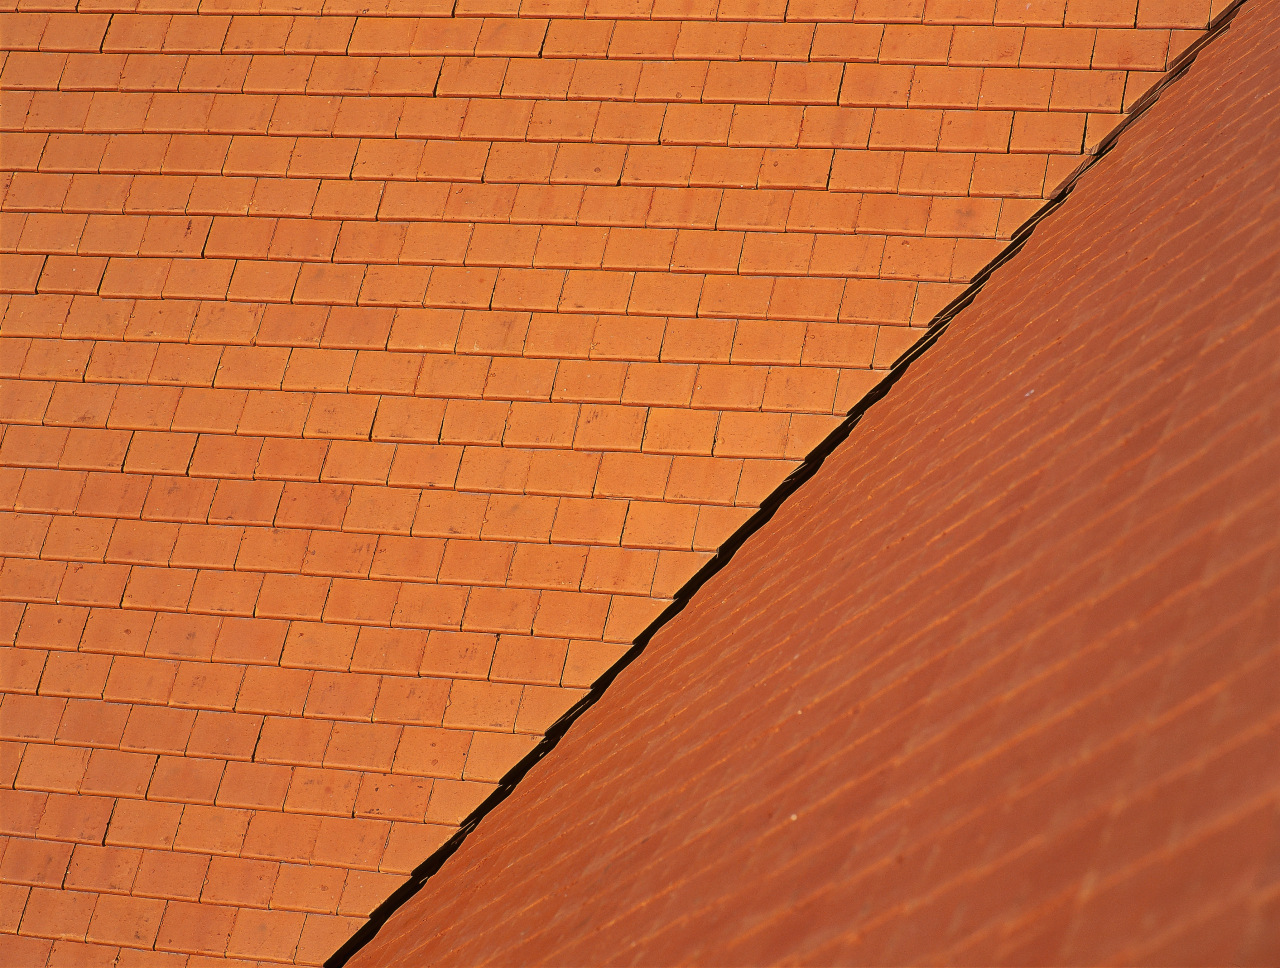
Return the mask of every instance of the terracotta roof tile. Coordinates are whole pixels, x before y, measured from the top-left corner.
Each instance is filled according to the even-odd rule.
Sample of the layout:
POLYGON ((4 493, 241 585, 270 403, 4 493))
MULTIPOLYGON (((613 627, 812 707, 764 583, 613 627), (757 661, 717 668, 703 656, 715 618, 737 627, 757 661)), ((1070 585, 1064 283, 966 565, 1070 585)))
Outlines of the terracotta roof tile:
POLYGON ((13 959, 210 955, 321 963, 618 658, 717 549, 828 432, 1200 32, 1222 3, 756 3, 635 0, 267 5, 207 0, 145 9, 111 2, 6 12, 0 120, 4 143, 0 230, 0 494, 2 498, 5 780, 10 793, 79 794, 113 804, 101 849, 122 872, 141 849, 179 893, 161 903, 132 881, 112 895, 37 822, 6 849, 1 881, 45 887, 7 937, 13 959))
MULTIPOLYGON (((1277 157, 1267 142, 1280 114, 1272 67, 1279 18, 1274 8, 1249 4, 1071 191, 961 311, 947 315, 890 393, 846 423, 849 434, 649 644, 468 838, 354 955, 351 964, 1095 963, 1273 961, 1280 947, 1276 918, 1276 690, 1278 446, 1267 430, 1277 417, 1277 157)), ((1069 3, 1067 20, 1178 16, 1189 7, 1069 3)), ((613 553, 598 560, 604 581, 647 581, 651 561, 633 577, 613 553)), ((674 534, 665 504, 649 503, 657 545, 674 534)), ((760 412, 724 413, 725 424, 760 412)), ((1060 19, 1062 3, 1039 7, 1060 19)))

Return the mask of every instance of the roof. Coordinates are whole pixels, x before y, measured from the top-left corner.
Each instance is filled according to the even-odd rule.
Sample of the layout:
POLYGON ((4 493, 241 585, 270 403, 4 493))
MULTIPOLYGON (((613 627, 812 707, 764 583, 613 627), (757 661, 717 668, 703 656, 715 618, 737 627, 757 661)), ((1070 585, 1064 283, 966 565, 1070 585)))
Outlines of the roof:
POLYGON ((0 400, 0 631, 5 642, 3 820, 4 947, 10 960, 221 957, 320 963, 470 815, 818 443, 1202 30, 1221 0, 691 2, 599 0, 320 2, 26 0, 4 14, 0 400))
POLYGON ((822 465, 671 622, 350 964, 1270 964, 1280 956, 1280 772, 1277 768, 1280 599, 1280 195, 1280 91, 1273 82, 1280 13, 1274 5, 1250 4, 1095 166, 822 465))

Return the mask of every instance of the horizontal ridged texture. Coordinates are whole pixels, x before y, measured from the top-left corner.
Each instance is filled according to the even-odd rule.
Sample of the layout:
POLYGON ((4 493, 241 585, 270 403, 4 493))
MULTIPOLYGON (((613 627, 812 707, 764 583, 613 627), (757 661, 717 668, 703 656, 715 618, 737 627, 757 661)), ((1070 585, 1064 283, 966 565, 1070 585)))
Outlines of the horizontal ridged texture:
POLYGON ((1280 956, 1280 708, 1280 433, 1280 92, 1274 83, 1280 14, 1274 4, 1250 3, 1077 186, 815 474, 702 590, 351 964, 361 966, 427 964, 1274 964, 1280 956))
POLYGON ((446 839, 814 447, 1204 28, 1221 0, 722 0, 326 0, 9 0, 2 27, 0 202, 0 514, 0 637, 5 643, 3 805, 12 840, 0 864, 10 960, 231 958, 315 964, 328 956, 446 839))

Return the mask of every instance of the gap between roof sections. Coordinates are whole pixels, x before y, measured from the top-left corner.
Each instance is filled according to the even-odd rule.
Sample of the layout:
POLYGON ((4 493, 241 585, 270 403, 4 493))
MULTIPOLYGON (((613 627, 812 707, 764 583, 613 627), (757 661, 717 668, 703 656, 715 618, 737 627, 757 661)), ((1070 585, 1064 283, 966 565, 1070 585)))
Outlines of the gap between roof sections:
POLYGON ((1120 134, 1155 103, 1163 91, 1185 73, 1201 50, 1227 28, 1246 0, 1233 0, 1210 24, 1206 32, 1171 65, 1164 77, 1127 112, 1120 124, 1093 149, 1055 191, 1045 204, 1014 233, 1006 247, 977 273, 966 289, 935 315, 922 337, 894 362, 881 381, 848 412, 843 420, 764 501, 758 510, 722 545, 713 557, 679 590, 670 605, 642 632, 621 659, 597 680, 587 694, 548 729, 534 749, 504 776, 493 793, 466 818, 454 835, 413 871, 408 880, 373 911, 365 924, 325 962, 325 968, 341 968, 378 933, 390 916, 422 888, 490 811, 505 799, 530 769, 553 749, 581 714, 596 703, 619 674, 641 654, 656 632, 683 610, 702 585, 728 564, 743 544, 771 518, 782 504, 815 473, 875 403, 884 398, 909 367, 939 339, 956 316, 976 298, 994 272, 1022 248, 1039 223, 1065 201, 1083 174, 1113 149, 1120 134))

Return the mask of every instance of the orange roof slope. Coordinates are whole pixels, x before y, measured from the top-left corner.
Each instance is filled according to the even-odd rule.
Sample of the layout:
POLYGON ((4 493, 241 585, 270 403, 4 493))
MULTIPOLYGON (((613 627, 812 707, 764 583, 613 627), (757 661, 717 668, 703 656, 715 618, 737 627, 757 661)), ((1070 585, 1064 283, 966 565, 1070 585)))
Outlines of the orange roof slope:
POLYGON ((1096 167, 819 470, 703 589, 369 945, 351 964, 1274 964, 1280 956, 1280 714, 1275 697, 1280 668, 1280 234, 1280 92, 1274 75, 1280 8, 1251 3, 1096 167))
POLYGON ((676 2, 669 0, 395 0, 146 0, 24 0, 4 15, 2 232, 0 590, 4 653, 4 945, 11 960, 209 956, 319 962, 443 841, 630 643, 960 288, 1207 23, 1211 0, 867 0, 676 2))

